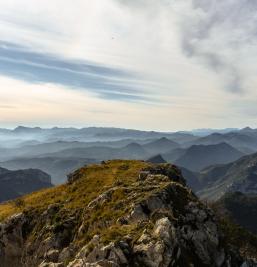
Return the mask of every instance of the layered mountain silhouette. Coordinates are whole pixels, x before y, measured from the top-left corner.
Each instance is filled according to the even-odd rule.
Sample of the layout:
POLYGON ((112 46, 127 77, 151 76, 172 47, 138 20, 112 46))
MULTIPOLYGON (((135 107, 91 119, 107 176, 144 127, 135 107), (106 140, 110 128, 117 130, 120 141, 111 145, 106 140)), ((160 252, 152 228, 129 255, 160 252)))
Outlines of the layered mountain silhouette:
POLYGON ((174 149, 168 152, 162 154, 163 158, 168 162, 174 162, 184 155, 186 153, 187 149, 185 148, 177 148, 175 149, 174 149))
POLYGON ((172 150, 180 147, 179 144, 173 141, 172 141, 167 138, 163 137, 163 138, 156 140, 152 142, 148 143, 144 145, 143 146, 144 149, 150 153, 154 154, 157 152, 161 154, 161 153, 165 153, 172 150))
POLYGON ((13 130, 4 129, 0 129, 0 161, 0 166, 13 170, 18 169, 37 168, 48 173, 52 176, 53 183, 59 184, 65 181, 66 175, 75 169, 91 163, 98 162, 110 159, 126 159, 155 160, 159 162, 168 162, 173 163, 181 167, 188 177, 190 176, 189 185, 196 191, 203 190, 206 183, 199 182, 197 177, 203 177, 202 170, 213 165, 230 163, 249 153, 257 150, 257 131, 248 127, 240 130, 234 129, 229 129, 221 130, 217 133, 213 133, 211 129, 189 132, 166 133, 147 131, 141 131, 125 129, 92 127, 79 129, 73 128, 59 128, 43 129, 38 127, 32 128, 20 126, 13 130))
POLYGON ((156 164, 162 163, 166 163, 166 162, 163 157, 159 154, 157 155, 152 157, 147 160, 148 162, 153 163, 158 163, 156 164))
POLYGON ((198 193, 202 198, 206 198, 212 200, 216 200, 220 198, 227 192, 234 192, 238 191, 244 193, 257 193, 257 152, 256 154, 245 156, 234 162, 228 164, 224 164, 216 166, 212 166, 204 170, 200 174, 200 180, 202 189, 198 193))
POLYGON ((91 164, 97 162, 96 160, 83 158, 71 158, 73 157, 68 158, 46 157, 37 158, 36 156, 32 158, 18 158, 4 162, 0 163, 2 167, 12 170, 25 169, 33 168, 34 169, 39 169, 49 174, 51 178, 53 184, 60 184, 66 182, 66 176, 71 172, 86 165, 91 164))
POLYGON ((189 148, 184 152, 182 156, 178 158, 174 163, 178 165, 184 167, 193 171, 199 171, 204 168, 210 165, 225 163, 228 163, 236 160, 243 156, 244 154, 231 146, 225 143, 221 143, 214 145, 194 145, 189 148))
POLYGON ((231 132, 223 134, 219 133, 215 133, 202 137, 197 140, 195 140, 192 142, 187 143, 187 146, 194 145, 212 145, 222 143, 224 142, 230 145, 243 152, 243 153, 247 153, 249 154, 254 152, 257 151, 257 131, 255 130, 249 129, 248 128, 240 131, 235 132, 231 132))
POLYGON ((10 140, 20 140, 20 144, 21 142, 30 139, 38 140, 42 142, 67 141, 79 141, 83 142, 106 141, 116 141, 124 139, 139 139, 143 140, 152 139, 158 139, 164 137, 168 138, 174 141, 180 143, 189 142, 198 138, 193 135, 194 134, 178 132, 174 133, 169 133, 150 131, 143 131, 127 129, 115 128, 92 127, 84 128, 76 129, 78 128, 62 128, 56 127, 48 129, 44 129, 39 127, 32 128, 28 127, 20 126, 13 130, 5 129, 0 129, 0 137, 10 140))

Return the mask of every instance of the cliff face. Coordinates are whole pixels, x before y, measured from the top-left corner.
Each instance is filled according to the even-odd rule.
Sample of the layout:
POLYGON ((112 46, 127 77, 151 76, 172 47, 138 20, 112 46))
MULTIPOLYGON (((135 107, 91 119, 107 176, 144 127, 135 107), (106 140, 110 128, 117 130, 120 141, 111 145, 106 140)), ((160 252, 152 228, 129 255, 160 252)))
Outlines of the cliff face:
POLYGON ((137 161, 109 161, 98 165, 93 165, 79 170, 69 176, 69 182, 65 185, 27 196, 22 199, 24 205, 18 207, 11 203, 0 206, 0 217, 2 221, 0 225, 0 267, 37 266, 44 267, 48 266, 55 267, 59 266, 80 267, 136 266, 163 267, 177 266, 184 267, 195 266, 199 267, 212 266, 257 266, 253 261, 247 261, 240 256, 238 252, 231 249, 220 230, 212 210, 203 205, 193 193, 185 185, 185 181, 176 167, 168 164, 162 164, 156 165, 149 163, 137 161))

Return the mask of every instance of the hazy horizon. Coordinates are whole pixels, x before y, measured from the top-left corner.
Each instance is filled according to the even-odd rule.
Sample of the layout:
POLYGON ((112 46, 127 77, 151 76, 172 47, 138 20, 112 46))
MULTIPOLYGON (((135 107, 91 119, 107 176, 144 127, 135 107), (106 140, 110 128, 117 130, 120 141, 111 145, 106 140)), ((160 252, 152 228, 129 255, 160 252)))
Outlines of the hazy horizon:
POLYGON ((57 125, 46 125, 42 126, 38 125, 27 125, 19 124, 21 125, 5 126, 1 126, 0 124, 0 129, 15 130, 15 129, 21 127, 34 129, 33 128, 49 129, 58 128, 68 129, 71 128, 75 129, 96 128, 104 128, 123 129, 127 130, 146 131, 151 131, 167 133, 178 132, 189 132, 212 131, 212 132, 219 131, 229 131, 245 129, 245 128, 256 129, 256 128, 248 126, 241 127, 213 128, 196 128, 190 129, 184 130, 186 129, 170 130, 163 131, 156 129, 148 129, 132 128, 124 127, 106 126, 88 125, 76 125, 78 126, 68 125, 63 126, 57 125))

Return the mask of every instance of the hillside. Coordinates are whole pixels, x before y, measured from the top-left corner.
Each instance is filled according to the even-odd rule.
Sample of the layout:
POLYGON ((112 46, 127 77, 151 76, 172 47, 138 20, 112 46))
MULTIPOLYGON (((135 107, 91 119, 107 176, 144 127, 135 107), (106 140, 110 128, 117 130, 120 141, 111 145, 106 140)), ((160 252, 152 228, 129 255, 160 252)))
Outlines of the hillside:
POLYGON ((202 188, 202 186, 200 178, 200 173, 191 171, 185 168, 181 167, 179 167, 181 171, 183 176, 186 180, 188 186, 195 192, 196 192, 202 188))
POLYGON ((247 195, 240 192, 232 192, 224 195, 219 201, 215 203, 217 209, 226 214, 236 223, 255 234, 257 234, 257 195, 247 195))
MULTIPOLYGON (((15 201, 0 205, 0 267, 37 266, 44 267, 60 266, 79 267, 88 266, 169 267, 181 266, 185 267, 194 266, 202 267, 211 266, 256 266, 252 261, 244 259, 239 255, 238 247, 231 249, 217 223, 214 213, 197 199, 195 195, 185 185, 185 181, 180 172, 175 166, 168 164, 161 164, 157 165, 140 161, 126 161, 117 160, 104 162, 100 165, 92 165, 78 170, 70 175, 67 184, 28 195, 20 199, 20 205, 15 201)), ((248 256, 256 256, 250 248, 246 240, 243 248, 249 251, 248 256)))
POLYGON ((236 160, 245 155, 231 146, 225 143, 221 143, 214 145, 194 145, 187 149, 183 155, 175 161, 175 164, 186 168, 193 171, 199 171, 208 166, 216 164, 221 164, 221 163, 225 164, 236 160))
POLYGON ((243 193, 252 194, 257 194, 257 154, 252 154, 254 155, 245 156, 234 162, 228 164, 224 164, 216 166, 211 166, 202 171, 199 176, 202 188, 198 193, 200 197, 209 199, 210 200, 216 200, 223 196, 227 192, 234 192, 238 191, 243 193))
POLYGON ((14 199, 26 194, 45 188, 51 187, 52 186, 51 182, 51 178, 48 174, 36 169, 32 169, 12 171, 2 168, 0 168, 0 202, 6 201, 12 199, 14 199))

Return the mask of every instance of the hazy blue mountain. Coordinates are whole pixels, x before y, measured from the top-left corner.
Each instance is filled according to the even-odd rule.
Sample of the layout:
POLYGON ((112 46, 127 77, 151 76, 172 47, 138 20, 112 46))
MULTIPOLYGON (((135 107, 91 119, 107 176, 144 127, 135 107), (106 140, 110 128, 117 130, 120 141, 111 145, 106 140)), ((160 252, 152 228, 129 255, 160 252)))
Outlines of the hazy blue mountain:
POLYGON ((253 194, 257 193, 257 152, 256 154, 245 156, 236 161, 229 164, 224 164, 216 166, 212 166, 202 171, 199 177, 201 183, 202 189, 197 193, 203 198, 207 198, 211 200, 215 200, 220 198, 227 192, 232 192, 239 191, 243 193, 249 194, 253 194))
POLYGON ((189 142, 185 144, 187 147, 193 145, 212 145, 222 143, 226 143, 230 145, 244 153, 250 154, 256 152, 257 150, 257 132, 255 131, 251 131, 251 133, 246 133, 243 129, 242 131, 225 133, 225 134, 218 133, 214 133, 210 135, 203 137, 202 137, 197 140, 192 141, 194 142, 189 142))
POLYGON ((78 158, 61 158, 47 157, 45 158, 19 158, 4 162, 0 163, 0 166, 7 168, 11 170, 24 169, 31 168, 35 169, 39 169, 51 175, 53 184, 58 184, 66 182, 66 176, 70 173, 79 168, 86 165, 91 164, 97 161, 92 159, 78 158))
POLYGON ((192 141, 198 139, 193 134, 187 133, 176 132, 172 133, 151 131, 144 131, 128 129, 114 128, 97 127, 77 128, 61 128, 57 127, 51 128, 44 128, 36 127, 32 128, 28 127, 20 126, 13 130, 5 129, 0 129, 0 142, 10 143, 15 141, 16 145, 19 146, 24 142, 34 140, 43 143, 47 143, 60 141, 64 141, 73 142, 71 141, 87 142, 120 141, 126 139, 131 139, 131 141, 139 142, 141 141, 159 139, 165 137, 173 141, 181 144, 183 143, 192 141))
POLYGON ((34 128, 30 127, 19 126, 17 127, 13 130, 13 133, 25 134, 29 134, 33 133, 33 134, 42 132, 43 130, 42 128, 38 127, 32 127, 34 128))
POLYGON ((182 156, 186 153, 187 149, 183 148, 178 148, 174 149, 168 152, 162 154, 163 157, 167 162, 172 163, 173 163, 182 156))
POLYGON ((173 150, 180 147, 179 144, 173 141, 172 141, 165 137, 162 137, 162 138, 155 140, 144 145, 143 144, 143 148, 147 151, 152 154, 165 153, 169 151, 173 150))
POLYGON ((170 136, 163 135, 160 137, 165 137, 165 136, 169 139, 181 145, 182 145, 189 142, 193 142, 199 138, 199 137, 196 136, 191 133, 180 132, 176 132, 169 135, 170 136))
POLYGON ((185 153, 179 158, 174 163, 178 165, 186 168, 193 171, 199 171, 208 166, 215 164, 228 163, 236 160, 245 155, 231 146, 225 143, 221 143, 214 145, 194 145, 187 149, 185 153))
POLYGON ((49 153, 41 155, 41 157, 46 157, 69 158, 89 158, 98 160, 119 159, 147 159, 150 155, 140 144, 136 143, 132 143, 120 148, 116 148, 101 146, 96 146, 83 148, 83 147, 67 149, 62 150, 58 152, 53 153, 49 153))
POLYGON ((29 193, 39 190, 43 188, 47 188, 52 186, 51 181, 51 177, 46 173, 40 170, 34 169, 21 170, 13 171, 7 170, 9 169, 0 168, 0 202, 1 202, 16 198, 29 193))
POLYGON ((159 164, 162 163, 166 163, 166 162, 160 154, 159 154, 157 155, 156 155, 148 159, 147 162, 159 164))
POLYGON ((125 140, 111 141, 101 141, 91 142, 69 141, 60 141, 40 143, 36 143, 36 141, 24 141, 19 145, 15 147, 0 147, 0 160, 3 161, 9 160, 15 158, 23 158, 21 157, 28 158, 37 157, 46 154, 58 152, 67 149, 79 148, 100 147, 121 148, 135 142, 143 145, 150 142, 156 141, 151 139, 142 140, 124 139, 125 140))
POLYGON ((223 134, 231 132, 236 132, 240 130, 237 128, 231 128, 219 129, 215 129, 207 128, 205 129, 197 129, 187 132, 197 136, 205 136, 209 135, 213 133, 218 133, 223 134))
POLYGON ((183 176, 186 180, 188 187, 189 187, 195 192, 196 192, 201 189, 200 174, 196 172, 191 171, 183 167, 179 167, 181 171, 183 176))

